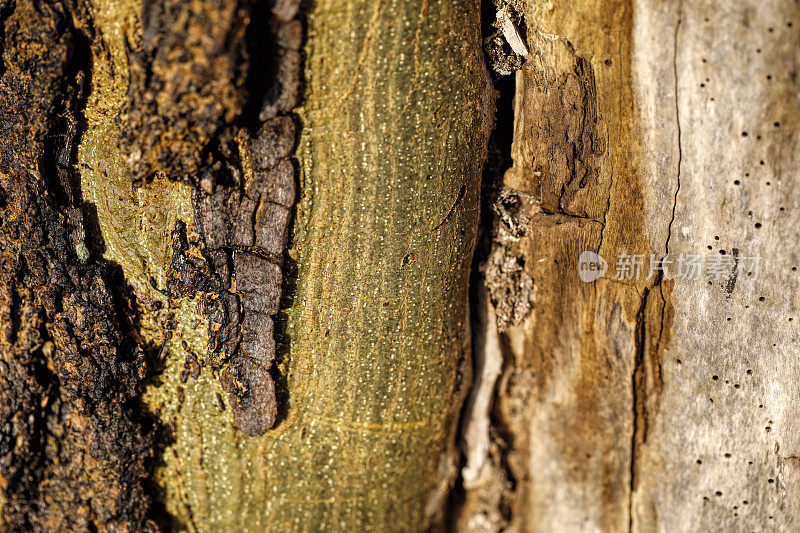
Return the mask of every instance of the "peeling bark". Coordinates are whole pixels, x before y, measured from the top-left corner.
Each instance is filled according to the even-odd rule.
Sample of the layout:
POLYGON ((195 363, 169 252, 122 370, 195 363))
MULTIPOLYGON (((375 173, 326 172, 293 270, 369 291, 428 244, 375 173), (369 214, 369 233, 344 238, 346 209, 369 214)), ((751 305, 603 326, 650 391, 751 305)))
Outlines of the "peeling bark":
POLYGON ((278 412, 273 376, 275 356, 274 321, 281 295, 283 257, 288 238, 291 214, 295 199, 295 165, 291 158, 296 137, 294 120, 287 115, 296 104, 299 84, 299 53, 302 31, 296 16, 299 2, 165 2, 156 0, 143 3, 141 39, 127 50, 132 60, 127 102, 119 114, 122 125, 120 143, 134 181, 146 181, 156 174, 195 185, 192 197, 197 243, 190 248, 184 220, 177 221, 173 235, 173 257, 167 275, 167 289, 173 298, 201 298, 200 306, 208 321, 208 355, 199 361, 219 374, 237 426, 250 436, 260 435, 273 426, 278 412))

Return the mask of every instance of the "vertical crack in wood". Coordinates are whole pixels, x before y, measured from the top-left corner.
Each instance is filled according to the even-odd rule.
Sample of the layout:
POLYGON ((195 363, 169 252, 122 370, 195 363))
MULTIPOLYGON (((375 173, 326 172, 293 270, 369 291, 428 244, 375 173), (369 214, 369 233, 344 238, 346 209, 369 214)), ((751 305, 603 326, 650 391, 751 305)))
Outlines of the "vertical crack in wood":
MULTIPOLYGON (((510 279, 504 276, 491 276, 498 271, 488 265, 493 255, 499 260, 496 234, 500 225, 511 233, 524 232, 523 223, 516 215, 526 216, 528 203, 517 192, 503 188, 503 175, 512 167, 511 146, 513 138, 515 81, 513 76, 496 77, 493 84, 497 92, 495 122, 488 139, 487 159, 483 167, 481 187, 481 232, 474 256, 469 295, 471 312, 473 380, 461 411, 458 437, 461 456, 461 466, 456 485, 451 494, 448 514, 452 527, 463 529, 478 516, 498 531, 510 523, 511 501, 514 497, 515 480, 506 456, 513 435, 493 411, 497 392, 497 381, 504 365, 503 349, 498 330, 499 325, 506 325, 512 315, 520 319, 529 311, 532 280, 524 271, 524 265, 508 264, 510 279), (503 319, 499 321, 491 301, 506 290, 513 291, 517 297, 501 298, 505 304, 516 302, 511 309, 504 304, 503 319), (490 298, 490 286, 494 286, 494 293, 490 298), (493 281, 487 281, 487 269, 489 274, 493 281)), ((488 70, 501 75, 521 67, 521 59, 502 42, 501 33, 492 22, 499 4, 491 0, 485 0, 482 4, 482 22, 484 37, 484 55, 488 70)), ((519 20, 520 15, 515 10, 515 17, 519 20)))
MULTIPOLYGON (((636 321, 634 367, 632 377, 632 406, 633 426, 631 442, 629 512, 629 532, 634 530, 634 498, 637 487, 642 449, 647 440, 650 418, 654 417, 663 384, 662 379, 662 360, 665 347, 665 321, 670 329, 672 320, 671 287, 665 295, 664 289, 665 281, 663 270, 659 270, 652 286, 645 288, 636 321), (649 310, 652 291, 657 288, 659 293, 658 329, 654 348, 650 348, 652 335, 647 325, 652 324, 651 314, 649 310)), ((676 168, 676 184, 664 248, 663 260, 667 260, 681 183, 682 154, 678 67, 677 63, 679 34, 682 20, 683 4, 682 0, 678 4, 678 13, 673 35, 673 45, 672 68, 673 72, 677 159, 676 168)))
POLYGON ((682 20, 683 4, 683 0, 680 0, 678 8, 678 16, 674 30, 673 49, 673 70, 674 92, 674 105, 675 111, 677 156, 676 177, 676 187, 674 195, 670 221, 669 221, 666 241, 665 246, 665 254, 669 254, 669 242, 671 237, 672 227, 675 220, 678 197, 681 185, 681 169, 683 156, 682 147, 680 113, 679 90, 678 65, 677 63, 679 34, 682 20))

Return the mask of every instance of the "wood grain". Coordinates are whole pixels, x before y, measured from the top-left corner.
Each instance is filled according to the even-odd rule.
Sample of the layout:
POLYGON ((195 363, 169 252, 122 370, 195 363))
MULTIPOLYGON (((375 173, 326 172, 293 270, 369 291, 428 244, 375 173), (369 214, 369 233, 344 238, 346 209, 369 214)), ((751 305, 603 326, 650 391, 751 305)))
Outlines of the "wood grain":
MULTIPOLYGON (((519 239, 497 239, 493 253, 524 266, 533 283, 533 311, 503 332, 506 363, 496 398, 495 445, 503 449, 485 486, 473 488, 459 521, 479 532, 510 525, 526 531, 597 531, 790 530, 797 515, 796 361, 797 253, 787 243, 796 241, 797 135, 797 7, 789 2, 600 1, 528 3, 526 15, 529 56, 517 79, 513 164, 503 182, 523 207, 511 221, 525 223, 519 239), (704 254, 706 272, 695 280, 659 274, 647 278, 651 253, 677 260, 680 254, 704 254), (509 508, 493 526, 474 520, 497 487, 497 472, 507 481, 509 508), (583 250, 600 253, 610 265, 604 278, 588 284, 579 280, 577 260, 583 250), (617 279, 615 268, 619 254, 644 254, 641 278, 617 279), (732 259, 723 276, 709 279, 707 269, 716 256, 732 259), (760 276, 744 266, 744 255, 763 258, 760 276)), ((497 310, 513 309, 515 302, 495 293, 497 310)), ((495 225, 495 237, 510 235, 502 223, 495 225)))

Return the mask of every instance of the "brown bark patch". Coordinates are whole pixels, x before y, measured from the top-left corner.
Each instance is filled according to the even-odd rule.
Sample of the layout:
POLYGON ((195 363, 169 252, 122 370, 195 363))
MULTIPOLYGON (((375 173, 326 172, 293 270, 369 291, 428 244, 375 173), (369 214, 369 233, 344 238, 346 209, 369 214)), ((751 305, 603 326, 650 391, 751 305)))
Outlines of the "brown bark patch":
POLYGON ((150 178, 155 172, 162 172, 172 179, 189 180, 201 170, 231 154, 234 133, 229 126, 240 114, 246 100, 244 81, 247 70, 246 30, 249 19, 250 0, 227 0, 218 2, 157 0, 148 0, 143 3, 141 42, 131 44, 130 57, 131 78, 127 104, 121 112, 121 148, 126 154, 134 179, 139 180, 150 178))
POLYGON ((589 522, 607 531, 628 528, 635 461, 647 436, 647 422, 658 408, 662 388, 661 365, 672 330, 672 282, 647 274, 652 248, 644 218, 644 199, 636 144, 637 124, 631 82, 631 6, 602 10, 619 31, 604 32, 599 21, 586 22, 598 12, 582 4, 568 8, 560 4, 550 11, 529 6, 527 10, 530 53, 518 80, 515 100, 514 165, 505 175, 503 185, 525 209, 496 209, 492 250, 486 269, 486 281, 503 330, 506 364, 496 398, 496 427, 508 431, 503 463, 516 483, 510 522, 521 529, 579 529, 589 522), (609 270, 602 279, 586 283, 578 277, 578 259, 584 251, 600 254, 609 262, 609 270), (619 278, 614 271, 617 257, 623 254, 640 254, 644 261, 642 275, 636 279, 619 278), (520 312, 520 296, 524 296, 525 310, 520 312))
POLYGON ((152 453, 152 435, 136 410, 136 400, 148 368, 132 329, 133 316, 128 316, 123 282, 116 278, 112 266, 92 256, 88 243, 86 216, 73 170, 80 107, 86 92, 88 43, 93 30, 87 13, 79 2, 21 3, 2 6, 3 70, 0 79, 0 197, 3 209, 0 219, 0 312, 3 318, 0 349, 0 474, 6 502, 1 521, 11 530, 99 530, 138 531, 156 528, 148 516, 152 504, 144 486, 152 453))
POLYGON ((272 372, 276 354, 274 317, 278 314, 283 282, 282 266, 296 194, 296 175, 293 157, 297 127, 290 113, 299 94, 299 51, 302 35, 300 22, 295 19, 299 1, 176 2, 157 0, 144 4, 142 45, 135 49, 129 98, 121 117, 126 126, 120 138, 134 179, 144 179, 156 172, 196 185, 192 196, 197 242, 188 245, 185 222, 179 221, 173 233, 173 256, 166 286, 173 297, 202 295, 202 309, 209 321, 208 355, 201 362, 219 372, 237 426, 249 435, 261 435, 274 424, 277 416, 276 389, 272 372))

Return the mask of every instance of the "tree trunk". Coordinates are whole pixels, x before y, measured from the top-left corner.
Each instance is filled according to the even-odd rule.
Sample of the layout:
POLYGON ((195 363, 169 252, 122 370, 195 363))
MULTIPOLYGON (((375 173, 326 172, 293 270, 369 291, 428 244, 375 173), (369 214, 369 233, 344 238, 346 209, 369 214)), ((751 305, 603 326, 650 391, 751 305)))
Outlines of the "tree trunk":
POLYGON ((148 392, 148 402, 175 431, 175 442, 164 451, 166 465, 158 474, 167 492, 167 510, 190 529, 215 530, 362 529, 422 528, 438 515, 454 480, 457 458, 451 449, 460 400, 468 384, 467 283, 477 225, 480 170, 490 123, 491 90, 480 52, 477 6, 468 2, 319 2, 307 16, 305 103, 297 112, 303 127, 298 148, 300 195, 286 271, 295 273, 284 289, 289 291, 282 340, 283 420, 262 438, 250 438, 237 431, 214 397, 223 391, 208 372, 186 385, 182 407, 176 395, 184 354, 171 355, 160 386, 148 392))
POLYGON ((798 63, 800 8, 788 0, 727 2, 455 0, 317 0, 298 7, 297 0, 0 0, 0 520, 4 530, 195 531, 334 530, 593 531, 790 530, 800 516, 796 401, 797 255, 789 244, 797 237, 798 63))
MULTIPOLYGON (((219 26, 191 50, 199 64, 221 70, 237 45, 219 51, 213 42, 219 32, 241 41, 280 24, 281 3, 251 2, 252 16, 237 21, 237 1, 202 6, 94 0, 60 7, 66 19, 84 13, 73 34, 59 35, 74 54, 79 40, 88 39, 85 71, 91 90, 81 106, 67 111, 84 119, 70 177, 76 196, 69 208, 85 209, 99 230, 89 264, 119 265, 127 286, 112 288, 128 296, 134 331, 127 332, 151 357, 140 410, 153 413, 155 466, 151 471, 159 490, 149 515, 166 528, 221 530, 395 528, 421 529, 444 519, 441 513, 458 471, 455 433, 461 401, 470 382, 467 285, 478 222, 479 183, 494 98, 480 47, 479 5, 468 2, 406 2, 356 3, 316 2, 305 16, 305 95, 295 117, 302 128, 296 151, 301 191, 283 272, 282 312, 276 316, 278 417, 276 428, 252 438, 235 427, 231 403, 212 363, 204 360, 210 335, 196 295, 171 291, 172 275, 183 276, 170 235, 177 222, 189 223, 189 243, 207 257, 215 251, 197 226, 193 186, 166 178, 194 181, 189 171, 199 158, 190 149, 196 132, 217 117, 214 107, 197 108, 207 95, 236 110, 236 81, 219 88, 210 76, 190 94, 173 89, 186 74, 173 56, 165 60, 146 41, 156 32, 161 50, 173 45, 172 37, 192 39, 192 23, 215 18, 219 26), (182 116, 163 106, 165 99, 178 109, 195 97, 192 111, 206 114, 182 130, 182 116), (247 38, 237 27, 251 20, 247 38), (270 20, 259 9, 276 13, 270 20)), ((41 528, 142 528, 148 512, 146 502, 139 515, 100 513, 104 498, 98 487, 77 518, 65 512, 41 528)), ((38 527, 42 522, 35 509, 17 511, 6 504, 6 521, 38 527)), ((25 497, 35 507, 57 505, 34 487, 25 497)), ((129 467, 108 465, 101 475, 130 475, 129 467)), ((7 28, 23 9, 8 7, 7 28)), ((251 71, 272 66, 257 64, 250 48, 251 71)), ((133 483, 130 490, 149 492, 149 485, 133 483)), ((67 482, 66 491, 81 490, 67 482)))

